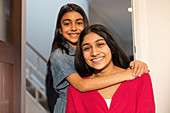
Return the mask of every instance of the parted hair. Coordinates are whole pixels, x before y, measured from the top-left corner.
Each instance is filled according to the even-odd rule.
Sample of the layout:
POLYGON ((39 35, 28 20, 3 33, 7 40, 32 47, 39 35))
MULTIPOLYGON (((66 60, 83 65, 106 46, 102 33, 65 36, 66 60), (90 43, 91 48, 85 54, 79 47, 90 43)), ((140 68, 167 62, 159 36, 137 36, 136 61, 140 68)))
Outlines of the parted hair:
POLYGON ((100 36, 103 37, 111 51, 112 55, 112 60, 114 64, 115 65, 122 68, 127 69, 129 66, 130 60, 129 58, 123 50, 112 34, 109 29, 102 25, 98 24, 95 24, 87 27, 81 32, 77 45, 75 57, 75 68, 79 74, 83 77, 89 76, 94 73, 94 69, 92 68, 86 63, 84 58, 83 55, 82 47, 81 46, 85 36, 90 33, 92 32, 95 33, 100 36))

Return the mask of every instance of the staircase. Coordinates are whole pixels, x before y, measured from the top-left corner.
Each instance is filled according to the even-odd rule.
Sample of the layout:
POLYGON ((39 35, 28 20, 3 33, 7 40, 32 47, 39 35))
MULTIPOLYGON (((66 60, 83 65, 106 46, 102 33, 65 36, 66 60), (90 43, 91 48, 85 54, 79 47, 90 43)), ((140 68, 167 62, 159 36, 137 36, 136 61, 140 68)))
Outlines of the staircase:
POLYGON ((46 68, 47 60, 40 55, 39 52, 37 52, 27 41, 26 46, 26 113, 49 113, 45 91, 45 81, 47 66, 46 68))

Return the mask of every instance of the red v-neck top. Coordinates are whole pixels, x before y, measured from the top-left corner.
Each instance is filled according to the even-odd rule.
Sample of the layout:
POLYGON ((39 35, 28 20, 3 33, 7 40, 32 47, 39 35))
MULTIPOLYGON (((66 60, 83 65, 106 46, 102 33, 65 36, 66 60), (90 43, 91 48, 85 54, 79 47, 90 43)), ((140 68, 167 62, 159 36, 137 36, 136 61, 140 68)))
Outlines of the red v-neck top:
POLYGON ((115 93, 112 98, 111 104, 109 110, 106 103, 102 96, 97 92, 99 91, 92 91, 84 93, 82 93, 77 90, 70 85, 68 89, 67 100, 66 113, 155 113, 155 105, 153 92, 151 80, 149 74, 144 74, 139 78, 129 81, 121 83, 121 85, 120 85, 115 93))

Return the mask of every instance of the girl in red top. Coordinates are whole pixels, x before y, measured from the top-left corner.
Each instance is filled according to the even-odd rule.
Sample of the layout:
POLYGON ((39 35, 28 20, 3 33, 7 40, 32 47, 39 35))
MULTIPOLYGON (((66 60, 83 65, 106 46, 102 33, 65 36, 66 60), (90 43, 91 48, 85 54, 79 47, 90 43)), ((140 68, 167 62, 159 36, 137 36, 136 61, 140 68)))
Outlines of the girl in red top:
MULTIPOLYGON (((139 78, 133 80, 120 83, 107 87, 98 90, 82 93, 80 92, 70 85, 68 89, 67 100, 66 113, 155 113, 155 105, 153 93, 151 80, 149 74, 144 74, 139 78)), ((96 24, 85 28, 80 35, 77 46, 75 60, 75 67, 79 74, 85 78, 83 79, 89 78, 93 78, 107 76, 111 74, 122 72, 128 68, 130 61, 129 59, 116 41, 113 37, 111 33, 108 29, 101 25, 96 24)), ((123 75, 122 78, 123 80, 123 75)))

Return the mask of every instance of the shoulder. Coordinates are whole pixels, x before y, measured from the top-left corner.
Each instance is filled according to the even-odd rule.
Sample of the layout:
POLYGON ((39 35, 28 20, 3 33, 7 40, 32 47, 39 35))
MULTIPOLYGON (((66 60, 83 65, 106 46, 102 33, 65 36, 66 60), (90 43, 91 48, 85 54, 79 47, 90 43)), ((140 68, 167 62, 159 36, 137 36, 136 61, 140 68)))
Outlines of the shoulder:
POLYGON ((126 84, 126 86, 132 86, 134 88, 139 89, 137 88, 142 87, 146 85, 146 84, 150 84, 151 83, 151 79, 149 74, 143 74, 142 76, 133 80, 125 82, 124 84, 126 84))
POLYGON ((147 73, 140 76, 142 77, 138 78, 142 81, 150 81, 151 79, 150 75, 147 73))
POLYGON ((50 56, 50 61, 52 62, 58 60, 56 61, 63 60, 65 59, 66 60, 68 56, 66 53, 64 53, 61 49, 57 49, 53 51, 50 56))
POLYGON ((147 81, 151 79, 149 74, 147 73, 142 75, 140 75, 142 76, 131 81, 138 82, 142 82, 147 81))
POLYGON ((136 79, 135 82, 136 86, 138 86, 138 88, 142 88, 143 86, 143 88, 147 86, 147 87, 151 85, 151 78, 149 74, 148 73, 146 74, 141 75, 141 77, 136 79))
POLYGON ((51 63, 51 67, 52 66, 56 65, 54 66, 58 65, 61 66, 62 64, 65 60, 66 59, 64 54, 61 49, 58 49, 54 50, 51 54, 49 58, 51 63))
POLYGON ((152 81, 150 76, 147 72, 147 74, 143 74, 141 77, 141 83, 145 85, 145 86, 149 86, 150 85, 151 86, 152 85, 152 81))
POLYGON ((55 57, 64 55, 64 54, 61 49, 57 49, 55 50, 51 53, 50 58, 54 58, 55 57))

